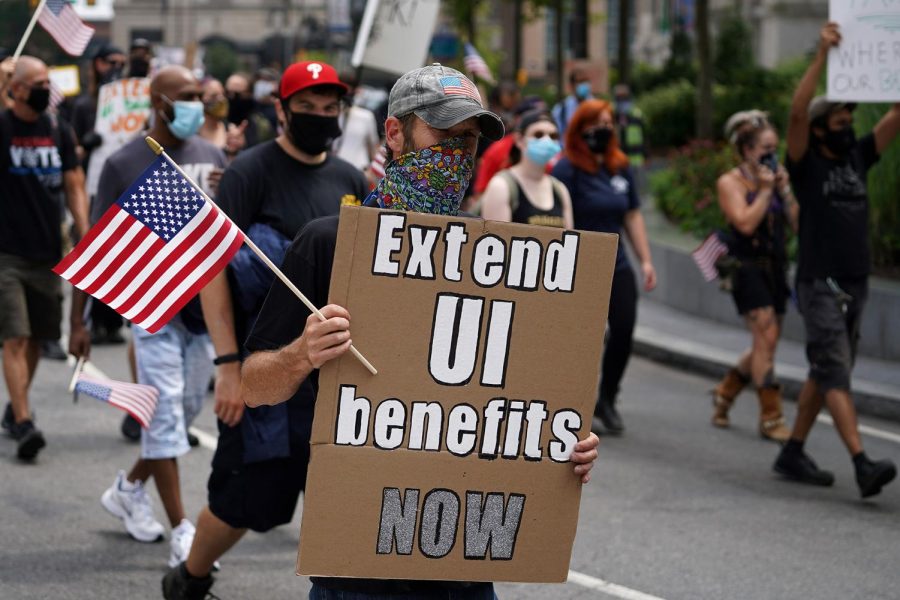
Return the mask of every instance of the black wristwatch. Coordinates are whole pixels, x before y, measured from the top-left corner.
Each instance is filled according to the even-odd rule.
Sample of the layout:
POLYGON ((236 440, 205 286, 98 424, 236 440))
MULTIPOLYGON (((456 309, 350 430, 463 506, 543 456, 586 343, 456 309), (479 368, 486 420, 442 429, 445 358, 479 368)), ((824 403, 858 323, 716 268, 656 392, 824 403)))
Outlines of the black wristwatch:
POLYGON ((235 362, 240 362, 241 358, 240 353, 236 352, 234 353, 227 354, 216 357, 213 361, 213 365, 220 365, 235 362))

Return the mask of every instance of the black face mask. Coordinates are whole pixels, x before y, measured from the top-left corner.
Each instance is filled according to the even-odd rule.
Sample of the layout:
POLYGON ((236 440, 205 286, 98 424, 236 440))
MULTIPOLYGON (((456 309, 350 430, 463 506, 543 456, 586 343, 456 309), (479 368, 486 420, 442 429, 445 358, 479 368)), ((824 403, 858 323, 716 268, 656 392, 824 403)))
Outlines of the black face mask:
POLYGON ((149 73, 150 64, 148 60, 141 58, 131 58, 129 64, 129 77, 146 77, 149 73))
POLYGON ((856 139, 855 132, 852 126, 848 126, 836 131, 827 129, 822 140, 827 149, 838 157, 844 157, 851 151, 856 144, 856 139))
POLYGON ((32 88, 26 101, 26 104, 38 113, 43 113, 49 105, 50 97, 50 90, 47 88, 32 88))
POLYGON ((101 85, 105 84, 119 80, 122 76, 122 71, 121 67, 114 67, 109 70, 105 75, 98 76, 98 80, 101 85))
POLYGON ((228 96, 229 106, 229 110, 227 120, 231 123, 239 125, 249 117, 255 106, 255 100, 252 98, 247 98, 236 94, 232 96, 228 96))
POLYGON ((294 146, 309 155, 318 155, 329 148, 333 140, 341 135, 341 130, 337 116, 323 116, 298 112, 290 112, 289 135, 294 146))
POLYGON ((611 129, 605 128, 598 128, 591 131, 583 132, 582 137, 593 154, 600 154, 605 153, 612 138, 613 133, 611 129))

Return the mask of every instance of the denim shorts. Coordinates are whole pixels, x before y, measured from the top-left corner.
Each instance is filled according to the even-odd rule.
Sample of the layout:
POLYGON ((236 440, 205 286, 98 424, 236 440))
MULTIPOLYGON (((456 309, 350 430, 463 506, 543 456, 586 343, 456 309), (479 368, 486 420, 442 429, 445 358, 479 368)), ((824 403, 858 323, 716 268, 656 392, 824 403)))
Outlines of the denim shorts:
POLYGON ((187 439, 187 429, 199 413, 213 373, 213 350, 208 334, 195 334, 188 331, 182 323, 178 316, 153 335, 136 326, 132 326, 139 383, 150 385, 158 389, 160 394, 156 411, 148 429, 141 431, 141 457, 145 459, 160 459, 175 458, 186 454, 190 449, 187 439))

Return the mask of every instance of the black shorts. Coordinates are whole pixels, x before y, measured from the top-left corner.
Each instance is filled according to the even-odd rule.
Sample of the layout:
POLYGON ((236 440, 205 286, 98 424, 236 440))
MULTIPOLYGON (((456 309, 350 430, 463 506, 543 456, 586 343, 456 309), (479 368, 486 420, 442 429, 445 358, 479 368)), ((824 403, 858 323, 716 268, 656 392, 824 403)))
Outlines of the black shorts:
POLYGON ((37 340, 57 340, 60 336, 60 322, 62 318, 62 290, 60 277, 52 272, 53 263, 36 263, 21 257, 7 254, 0 254, 0 341, 13 338, 29 338, 37 340))
POLYGON ((231 429, 219 421, 219 442, 213 462, 213 468, 208 483, 208 500, 210 511, 218 518, 233 528, 264 532, 278 526, 290 523, 295 512, 299 495, 305 486, 309 456, 307 447, 300 451, 293 451, 291 457, 272 459, 243 465, 243 445, 240 425, 231 429))
POLYGON ((744 315, 755 309, 773 307, 776 314, 783 315, 786 310, 787 300, 790 295, 790 290, 787 284, 786 274, 783 269, 768 269, 752 263, 740 265, 734 275, 732 291, 732 295, 739 314, 744 315))
POLYGON ((868 293, 867 280, 839 282, 839 288, 849 296, 843 299, 823 280, 797 281, 798 302, 806 331, 806 353, 810 367, 808 377, 817 383, 822 394, 832 389, 850 390, 851 375, 858 344, 862 312, 868 293))

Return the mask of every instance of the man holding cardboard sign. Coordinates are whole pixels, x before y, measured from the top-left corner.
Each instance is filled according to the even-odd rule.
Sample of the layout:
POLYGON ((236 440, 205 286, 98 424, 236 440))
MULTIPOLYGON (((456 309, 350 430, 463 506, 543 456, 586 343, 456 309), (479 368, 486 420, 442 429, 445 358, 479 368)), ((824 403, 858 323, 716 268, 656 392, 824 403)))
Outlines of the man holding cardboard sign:
POLYGON ((593 402, 616 245, 616 237, 454 218, 471 176, 478 136, 501 137, 500 118, 484 109, 472 83, 455 70, 435 64, 403 75, 391 92, 385 138, 391 154, 384 179, 365 203, 391 212, 346 206, 339 217, 312 221, 287 251, 283 271, 317 305, 328 319, 319 322, 280 283, 273 286, 246 346, 252 353, 243 367, 243 398, 251 406, 284 402, 308 379, 320 390, 311 437, 310 493, 305 502, 298 571, 314 576, 310 598, 369 598, 371 594, 415 594, 414 598, 494 598, 492 584, 471 581, 564 581, 575 531, 581 482, 587 483, 599 440, 588 432, 593 402), (350 346, 351 312, 358 346, 371 354, 380 374, 371 377, 347 352, 350 346))

